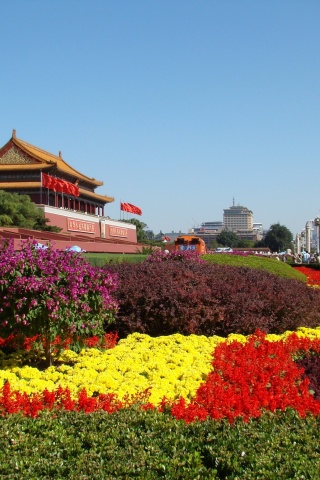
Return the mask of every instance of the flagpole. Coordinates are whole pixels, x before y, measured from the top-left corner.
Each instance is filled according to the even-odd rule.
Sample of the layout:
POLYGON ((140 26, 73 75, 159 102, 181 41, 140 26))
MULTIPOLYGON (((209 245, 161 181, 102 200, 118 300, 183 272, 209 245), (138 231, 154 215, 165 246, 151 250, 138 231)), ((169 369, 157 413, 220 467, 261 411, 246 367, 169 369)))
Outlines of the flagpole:
POLYGON ((42 174, 42 170, 41 173, 41 185, 40 190, 41 202, 41 206, 43 204, 42 191, 42 181, 43 183, 42 174))

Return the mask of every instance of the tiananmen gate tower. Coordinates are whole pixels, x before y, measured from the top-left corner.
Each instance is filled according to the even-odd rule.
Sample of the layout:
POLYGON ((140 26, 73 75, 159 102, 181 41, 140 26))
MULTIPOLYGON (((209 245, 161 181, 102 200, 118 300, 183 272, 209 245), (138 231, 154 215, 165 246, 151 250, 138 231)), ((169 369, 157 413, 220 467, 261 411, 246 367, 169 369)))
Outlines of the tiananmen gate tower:
POLYGON ((30 144, 18 138, 14 129, 12 137, 0 150, 0 189, 10 193, 23 194, 28 195, 49 220, 49 225, 54 225, 61 228, 61 233, 39 232, 33 231, 28 233, 21 229, 2 227, 0 231, 0 237, 5 238, 13 237, 17 246, 19 240, 32 236, 39 242, 51 241, 55 243, 56 248, 66 248, 75 244, 87 251, 125 253, 136 253, 137 247, 136 227, 129 223, 113 220, 109 216, 105 216, 107 205, 114 201, 113 197, 97 194, 94 189, 103 185, 103 182, 89 177, 73 168, 62 158, 62 154, 55 155, 30 144))

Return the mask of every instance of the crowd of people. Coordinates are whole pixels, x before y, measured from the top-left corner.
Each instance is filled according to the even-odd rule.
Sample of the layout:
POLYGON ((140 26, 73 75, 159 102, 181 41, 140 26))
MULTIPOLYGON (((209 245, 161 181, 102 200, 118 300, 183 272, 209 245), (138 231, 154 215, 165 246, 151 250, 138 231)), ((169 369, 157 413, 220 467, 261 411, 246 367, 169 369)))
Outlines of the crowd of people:
POLYGON ((293 258, 294 263, 300 264, 305 263, 303 264, 316 263, 320 264, 320 253, 309 253, 308 251, 304 251, 302 252, 294 255, 293 258))

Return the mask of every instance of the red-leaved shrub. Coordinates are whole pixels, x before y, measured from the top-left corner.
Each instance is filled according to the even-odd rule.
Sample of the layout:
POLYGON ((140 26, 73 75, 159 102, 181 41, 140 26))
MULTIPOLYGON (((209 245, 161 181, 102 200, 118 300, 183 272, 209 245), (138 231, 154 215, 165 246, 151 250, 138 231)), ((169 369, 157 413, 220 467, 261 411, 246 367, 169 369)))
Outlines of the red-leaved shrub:
POLYGON ((270 333, 281 333, 287 330, 295 330, 300 326, 315 327, 320 324, 320 291, 314 290, 297 281, 286 279, 258 270, 213 264, 189 262, 166 261, 166 262, 147 262, 135 264, 125 263, 107 267, 118 274, 119 285, 116 294, 119 306, 115 324, 111 327, 119 333, 120 338, 134 332, 146 333, 152 336, 167 335, 175 333, 188 334, 220 335, 225 336, 231 333, 253 334, 257 329, 270 333))

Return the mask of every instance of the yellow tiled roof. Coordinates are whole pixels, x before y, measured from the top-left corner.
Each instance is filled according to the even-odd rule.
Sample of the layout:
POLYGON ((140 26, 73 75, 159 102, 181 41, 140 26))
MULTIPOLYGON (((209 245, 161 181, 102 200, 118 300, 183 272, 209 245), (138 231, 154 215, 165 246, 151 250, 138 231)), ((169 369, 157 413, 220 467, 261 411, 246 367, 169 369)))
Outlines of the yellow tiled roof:
POLYGON ((19 189, 36 188, 40 188, 41 186, 41 182, 0 182, 0 190, 5 189, 19 189))
POLYGON ((95 199, 105 201, 103 202, 109 203, 114 202, 114 197, 110 197, 102 195, 97 194, 90 191, 84 190, 86 189, 79 188, 81 195, 87 195, 87 196, 95 199))
MULTIPOLYGON (((0 182, 0 190, 18 189, 22 192, 24 189, 33 188, 40 188, 41 186, 41 182, 30 182, 24 181, 22 182, 0 182)), ((93 192, 80 188, 79 190, 82 196, 87 196, 93 199, 99 200, 104 202, 106 203, 110 203, 114 201, 114 197, 110 197, 102 195, 97 194, 93 192)))
POLYGON ((36 163, 32 164, 1 164, 1 171, 23 170, 42 170, 46 170, 50 168, 50 165, 49 165, 45 163, 36 163))
MULTIPOLYGON (((14 144, 26 153, 38 160, 49 166, 56 166, 59 170, 75 177, 83 180, 94 186, 102 186, 103 182, 86 176, 79 172, 69 165, 59 156, 50 153, 13 136, 12 140, 14 144)), ((37 166, 39 167, 39 163, 37 166)), ((25 168, 25 166, 22 167, 25 168)))

